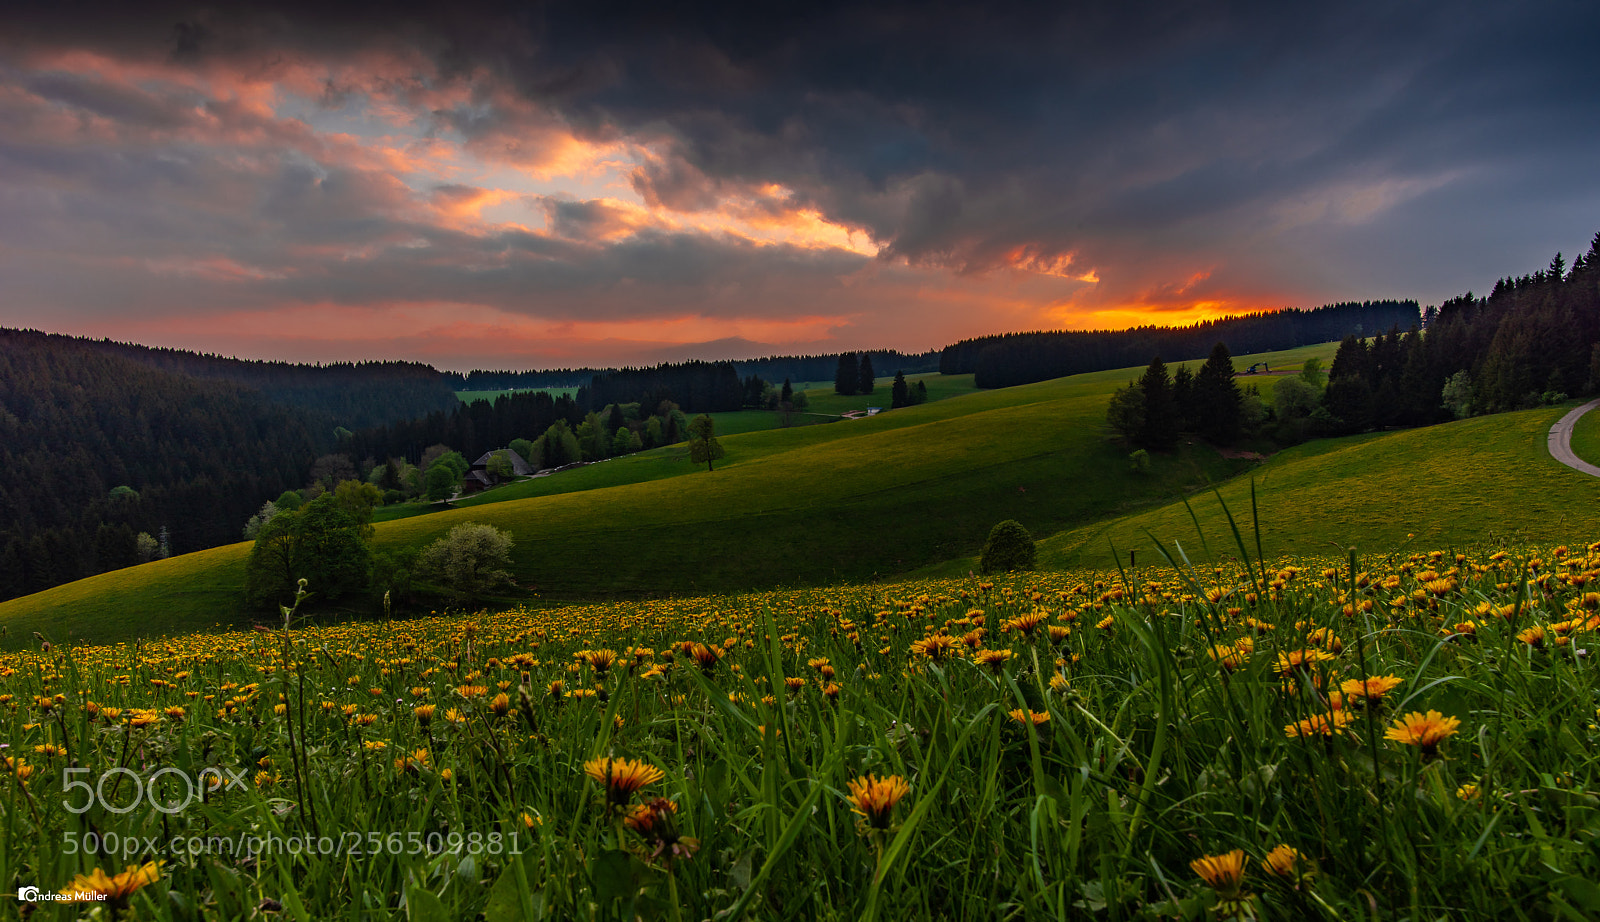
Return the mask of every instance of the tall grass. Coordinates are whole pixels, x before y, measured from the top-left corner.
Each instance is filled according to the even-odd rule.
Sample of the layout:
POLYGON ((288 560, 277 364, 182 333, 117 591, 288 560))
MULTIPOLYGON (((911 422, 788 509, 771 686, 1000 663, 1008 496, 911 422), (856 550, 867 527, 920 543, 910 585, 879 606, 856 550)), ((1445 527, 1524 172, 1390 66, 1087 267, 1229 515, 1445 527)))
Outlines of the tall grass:
POLYGON ((273 909, 292 919, 814 919, 1587 918, 1600 911, 1600 759, 1593 643, 1600 625, 1600 541, 1586 549, 1509 547, 1497 554, 1416 553, 1391 559, 1259 560, 1240 522, 1237 566, 1196 565, 1175 552, 1171 565, 1113 570, 502 613, 392 623, 193 636, 144 645, 35 650, 0 659, 9 775, 0 781, 0 885, 59 889, 86 872, 159 861, 159 879, 100 913, 154 919, 241 919, 273 909), (368 855, 182 855, 167 847, 173 838, 241 835, 358 838, 368 855), (167 767, 194 774, 207 765, 248 776, 169 816, 130 795, 167 767), (1434 710, 1461 723, 1434 751, 1385 737, 1401 715, 1434 710), (850 791, 866 775, 908 782, 880 829, 850 791), (603 758, 641 760, 663 776, 609 803, 603 758), (62 789, 65 766, 120 772, 86 814, 68 812, 85 794, 62 789), (1246 858, 1239 886, 1206 884, 1190 863, 1239 849, 1246 858), (1345 684, 1390 675, 1401 681, 1380 698, 1356 699, 1345 684), (117 837, 118 854, 68 853, 89 832, 117 837), (1263 861, 1282 845, 1302 856, 1274 875, 1263 861), (645 804, 657 800, 648 833, 637 831, 645 804))

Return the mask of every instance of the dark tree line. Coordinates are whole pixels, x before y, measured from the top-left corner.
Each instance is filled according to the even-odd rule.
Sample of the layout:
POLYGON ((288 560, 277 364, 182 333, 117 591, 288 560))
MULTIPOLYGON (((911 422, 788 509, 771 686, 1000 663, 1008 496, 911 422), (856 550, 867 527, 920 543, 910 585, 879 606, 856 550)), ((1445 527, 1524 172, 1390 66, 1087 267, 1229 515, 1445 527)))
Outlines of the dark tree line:
POLYGON ((309 461, 332 446, 335 436, 325 417, 270 402, 261 392, 224 380, 195 378, 153 367, 101 342, 0 329, 0 466, 8 475, 0 484, 0 598, 9 598, 140 561, 162 552, 181 553, 239 540, 240 524, 267 499, 304 482, 309 461))
MULTIPOLYGON (((495 371, 475 370, 467 373, 441 372, 441 376, 453 390, 496 390, 575 387, 591 384, 593 377, 627 371, 655 371, 651 369, 580 368, 536 371, 495 371)), ((754 376, 770 382, 786 379, 799 382, 825 381, 831 379, 839 356, 835 352, 830 354, 764 357, 730 362, 742 381, 754 376)), ((879 368, 897 367, 914 374, 938 370, 939 352, 908 354, 892 350, 876 350, 868 353, 879 368)))
MULTIPOLYGON (((808 356, 784 356, 738 361, 734 363, 741 375, 758 375, 767 381, 778 381, 786 378, 795 382, 817 382, 834 380, 841 356, 837 353, 808 356)), ((911 374, 939 371, 939 352, 909 354, 891 350, 870 350, 851 354, 859 358, 865 356, 878 369, 899 368, 911 374)))
POLYGON ((592 410, 601 410, 611 404, 638 403, 646 407, 654 407, 665 401, 675 402, 687 413, 705 413, 738 410, 744 403, 744 384, 734 363, 691 361, 677 364, 664 364, 651 368, 623 369, 594 375, 587 386, 580 389, 577 400, 579 405, 592 410))
POLYGON ((111 355, 169 373, 199 379, 227 382, 254 389, 269 402, 306 410, 327 417, 329 427, 361 428, 449 409, 456 398, 447 381, 430 365, 400 361, 317 364, 241 360, 222 356, 102 340, 91 340, 25 331, 7 331, 3 333, 47 340, 75 340, 85 350, 111 355))
POLYGON ((1246 396, 1237 383, 1230 353, 1225 344, 1217 343, 1198 373, 1191 373, 1186 366, 1180 366, 1176 373, 1169 374, 1166 363, 1159 357, 1153 360, 1139 379, 1114 393, 1108 410, 1107 421, 1140 449, 1168 450, 1174 447, 1183 432, 1191 432, 1218 444, 1230 444, 1239 438, 1245 427, 1246 396))
POLYGON ((1600 237, 1597 233, 1589 251, 1568 269, 1559 253, 1543 271, 1498 281, 1488 298, 1476 298, 1469 292, 1428 313, 1426 333, 1392 331, 1368 341, 1349 336, 1342 342, 1331 368, 1318 419, 1324 432, 1343 433, 1398 426, 1422 426, 1463 416, 1526 408, 1600 390, 1600 237))
POLYGON ((504 371, 474 370, 468 373, 452 372, 439 372, 440 376, 451 389, 458 391, 484 391, 526 389, 579 387, 588 382, 594 375, 602 373, 610 369, 579 368, 575 369, 504 371))
POLYGON ((847 396, 872 394, 875 389, 875 380, 876 374, 870 353, 861 353, 858 358, 857 353, 849 352, 839 355, 835 366, 834 387, 835 393, 847 396))
POLYGON ((494 401, 478 400, 465 405, 458 400, 450 413, 438 413, 357 432, 349 439, 348 450, 353 459, 402 459, 414 465, 422 462, 423 453, 428 447, 441 444, 451 446, 469 459, 477 458, 487 451, 506 447, 517 438, 536 438, 559 420, 575 431, 585 419, 585 413, 574 399, 564 395, 555 398, 545 391, 531 391, 498 396, 494 401))
POLYGON ((1421 315, 1416 301, 1375 301, 1334 304, 1310 310, 1294 309, 1224 318, 1181 327, 1148 326, 1118 331, 1064 331, 1009 334, 966 340, 944 348, 938 369, 945 374, 974 373, 976 386, 988 388, 1011 386, 1075 374, 1143 364, 1156 354, 1176 362, 1205 357, 1216 343, 1222 342, 1235 354, 1273 351, 1340 339, 1348 335, 1371 335, 1398 326, 1403 329, 1417 324, 1421 315))

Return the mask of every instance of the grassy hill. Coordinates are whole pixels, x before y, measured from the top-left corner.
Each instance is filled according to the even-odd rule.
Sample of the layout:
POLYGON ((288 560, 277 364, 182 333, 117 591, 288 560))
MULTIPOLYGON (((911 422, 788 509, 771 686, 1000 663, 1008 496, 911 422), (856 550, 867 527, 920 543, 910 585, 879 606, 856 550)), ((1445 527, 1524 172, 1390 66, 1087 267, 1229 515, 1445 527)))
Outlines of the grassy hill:
MULTIPOLYGON (((1192 561, 1239 555, 1223 506, 1226 502, 1253 558, 1257 552, 1251 522, 1251 485, 1255 487, 1262 546, 1267 555, 1338 555, 1353 545, 1362 555, 1385 554, 1412 543, 1435 547, 1574 540, 1593 531, 1593 511, 1600 502, 1600 480, 1574 471, 1551 459, 1545 446, 1548 428, 1571 406, 1480 417, 1428 428, 1317 441, 1278 453, 1251 473, 1192 498, 1187 508, 1180 500, 1135 514, 1066 531, 1040 543, 1040 565, 1047 568, 1114 565, 1110 548, 1114 544, 1125 561, 1128 550, 1137 551, 1140 564, 1162 562, 1151 535, 1173 552, 1175 539, 1192 561)), ((971 561, 953 561, 926 571, 933 574, 963 572, 971 561)))
MULTIPOLYGON (((1250 477, 1228 478, 1248 470, 1257 486, 1267 553, 1327 552, 1353 544, 1368 552, 1393 550, 1414 534, 1434 545, 1490 540, 1513 533, 1535 540, 1564 540, 1580 531, 1578 519, 1600 499, 1600 482, 1555 464, 1544 451, 1544 433, 1562 409, 1546 409, 1474 419, 1437 427, 1316 442, 1280 453, 1262 464, 1223 458, 1205 445, 1185 445, 1143 475, 1129 471, 1125 449, 1106 437, 1102 420, 1108 394, 1139 371, 1126 369, 959 396, 856 421, 730 435, 723 440, 729 455, 712 473, 688 464, 681 447, 655 450, 520 484, 515 499, 482 497, 460 506, 379 525, 378 548, 421 547, 460 522, 487 522, 515 536, 514 575, 546 598, 627 597, 875 579, 908 572, 965 572, 992 523, 1014 517, 1042 537, 1042 565, 1110 564, 1109 544, 1141 550, 1141 562, 1157 559, 1145 529, 1200 556, 1204 550, 1179 496, 1213 482, 1248 528, 1250 477)), ((236 545, 96 577, 0 605, 0 620, 13 644, 32 630, 105 640, 238 622, 236 603, 247 548, 236 545)), ((1205 492, 1192 500, 1211 551, 1228 554, 1233 548, 1215 499, 1205 492)), ((1330 345, 1268 356, 1276 371, 1290 369, 1310 354, 1329 359, 1330 345)), ((1243 379, 1269 395, 1276 376, 1243 379)))

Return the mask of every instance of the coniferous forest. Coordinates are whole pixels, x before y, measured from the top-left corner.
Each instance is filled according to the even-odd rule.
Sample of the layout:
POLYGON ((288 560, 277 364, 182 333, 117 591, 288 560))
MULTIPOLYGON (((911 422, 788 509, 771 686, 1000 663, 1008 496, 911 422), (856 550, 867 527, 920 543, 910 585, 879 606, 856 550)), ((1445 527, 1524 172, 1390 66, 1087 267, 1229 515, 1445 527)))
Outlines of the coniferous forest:
POLYGON ((1290 309, 1221 318, 1181 327, 1147 326, 1115 331, 1057 331, 1008 334, 965 340, 944 348, 938 369, 945 374, 973 373, 978 387, 1006 387, 1075 374, 1140 365, 1156 354, 1171 362, 1205 358, 1217 342, 1223 342, 1233 354, 1268 352, 1341 339, 1348 335, 1369 336, 1397 327, 1407 329, 1420 321, 1420 309, 1416 301, 1373 301, 1335 304, 1310 310, 1290 309))
POLYGON ((267 497, 302 483, 309 461, 333 442, 332 424, 301 409, 275 404, 259 392, 230 381, 202 379, 155 368, 82 340, 3 330, 0 341, 0 462, 9 475, 0 486, 0 597, 9 598, 99 572, 133 564, 160 552, 181 553, 238 539, 240 523, 267 497), (145 533, 165 547, 139 548, 138 534, 145 533))

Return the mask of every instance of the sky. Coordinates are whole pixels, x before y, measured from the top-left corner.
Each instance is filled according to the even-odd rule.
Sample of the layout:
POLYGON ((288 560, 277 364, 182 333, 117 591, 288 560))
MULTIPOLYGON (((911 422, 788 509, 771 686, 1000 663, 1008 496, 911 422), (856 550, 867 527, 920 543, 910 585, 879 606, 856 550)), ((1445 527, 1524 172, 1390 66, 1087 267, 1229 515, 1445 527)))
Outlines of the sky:
POLYGON ((990 332, 1185 323, 1220 315, 1353 300, 1410 297, 1428 305, 1585 251, 1600 225, 1600 8, 1592 2, 1459 3, 780 3, 75 3, 11 3, 0 11, 0 324, 255 358, 319 361, 410 359, 453 370, 580 367, 881 348, 921 351, 990 332))

